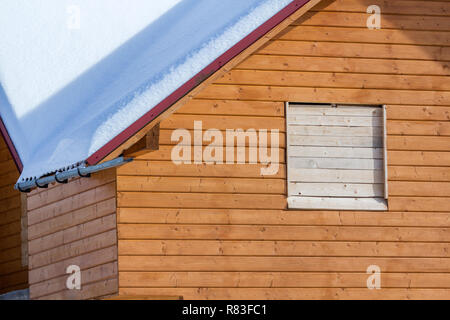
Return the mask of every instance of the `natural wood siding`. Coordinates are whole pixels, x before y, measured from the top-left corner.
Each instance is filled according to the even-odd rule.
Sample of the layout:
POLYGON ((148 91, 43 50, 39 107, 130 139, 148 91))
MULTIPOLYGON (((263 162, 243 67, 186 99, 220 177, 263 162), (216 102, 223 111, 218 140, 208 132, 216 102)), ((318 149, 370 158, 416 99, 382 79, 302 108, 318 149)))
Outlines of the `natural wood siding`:
POLYGON ((312 299, 374 298, 391 299, 450 298, 450 2, 446 1, 420 1, 339 0, 326 1, 234 69, 161 124, 160 150, 141 156, 135 161, 118 169, 119 293, 125 295, 182 295, 186 299, 312 299), (284 101, 298 102, 387 105, 389 212, 314 211, 286 210, 285 124, 284 101), (280 169, 277 175, 260 177, 260 164, 230 165, 175 165, 170 160, 172 130, 179 128, 193 129, 194 120, 202 120, 204 129, 280 129, 280 169), (382 11, 382 30, 366 29, 367 6, 379 4, 382 11), (367 290, 368 265, 378 265, 381 269, 381 290, 367 290))
POLYGON ((21 197, 20 192, 16 191, 13 187, 19 176, 18 170, 2 137, 0 137, 0 294, 11 291, 27 288, 28 284, 28 273, 26 264, 22 257, 21 216, 22 218, 21 197))
POLYGON ((27 203, 28 207, 29 270, 30 293, 30 299, 84 299, 99 298, 117 293, 117 254, 115 169, 93 174, 91 178, 74 179, 65 184, 51 184, 48 189, 38 189, 29 194, 27 203), (66 281, 69 276, 65 271, 69 265, 78 265, 81 270, 81 290, 67 290, 66 281))

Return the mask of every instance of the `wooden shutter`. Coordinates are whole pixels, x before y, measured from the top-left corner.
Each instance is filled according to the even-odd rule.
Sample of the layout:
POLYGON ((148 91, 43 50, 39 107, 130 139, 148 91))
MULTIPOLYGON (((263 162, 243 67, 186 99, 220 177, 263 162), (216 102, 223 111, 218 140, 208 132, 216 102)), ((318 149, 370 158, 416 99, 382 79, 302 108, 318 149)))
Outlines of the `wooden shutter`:
POLYGON ((380 107, 364 106, 287 104, 287 150, 288 172, 288 208, 315 209, 356 210, 387 210, 385 187, 384 109, 380 107))

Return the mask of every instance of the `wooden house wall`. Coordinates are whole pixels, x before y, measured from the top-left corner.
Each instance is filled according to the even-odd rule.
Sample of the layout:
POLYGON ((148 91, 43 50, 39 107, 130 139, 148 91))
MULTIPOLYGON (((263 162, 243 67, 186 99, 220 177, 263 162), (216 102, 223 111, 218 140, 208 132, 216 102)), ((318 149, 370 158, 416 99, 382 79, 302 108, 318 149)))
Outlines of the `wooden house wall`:
POLYGON ((13 187, 19 176, 18 170, 2 137, 0 137, 0 294, 11 291, 28 288, 28 272, 27 267, 22 258, 22 238, 21 234, 22 214, 21 197, 20 192, 16 191, 13 187))
POLYGON ((66 184, 51 184, 48 189, 38 189, 29 194, 27 203, 28 209, 28 234, 30 299, 87 299, 104 297, 117 293, 117 251, 115 170, 110 170, 94 174, 89 178, 75 179, 66 184), (67 290, 66 282, 70 274, 66 274, 67 266, 76 265, 81 268, 81 290, 67 290))
POLYGON ((136 161, 119 168, 117 172, 119 293, 123 295, 181 295, 186 299, 201 299, 404 298, 450 298, 450 22, 450 1, 425 1, 337 0, 325 1, 215 83, 161 124, 160 150, 139 157, 136 161), (285 117, 284 105, 285 101, 301 102, 387 105, 389 212, 318 211, 286 210, 285 117), (180 128, 193 129, 194 120, 203 120, 203 129, 280 129, 280 170, 276 176, 265 177, 260 176, 260 165, 173 164, 170 159, 172 130, 180 128), (366 26, 367 6, 378 4, 382 11, 382 30, 369 30, 366 26), (371 264, 381 267, 381 290, 370 290, 366 288, 367 269, 371 264))

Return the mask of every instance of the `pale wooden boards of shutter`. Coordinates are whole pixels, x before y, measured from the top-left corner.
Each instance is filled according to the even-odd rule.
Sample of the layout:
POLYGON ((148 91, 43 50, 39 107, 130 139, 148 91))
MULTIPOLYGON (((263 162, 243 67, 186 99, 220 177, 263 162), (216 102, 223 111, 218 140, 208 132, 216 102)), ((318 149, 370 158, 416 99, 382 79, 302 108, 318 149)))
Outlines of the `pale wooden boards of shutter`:
POLYGON ((387 194, 385 186, 386 182, 385 167, 385 123, 384 108, 380 107, 364 106, 286 104, 287 124, 288 197, 288 208, 305 209, 363 210, 387 210, 387 204, 385 198, 387 194))

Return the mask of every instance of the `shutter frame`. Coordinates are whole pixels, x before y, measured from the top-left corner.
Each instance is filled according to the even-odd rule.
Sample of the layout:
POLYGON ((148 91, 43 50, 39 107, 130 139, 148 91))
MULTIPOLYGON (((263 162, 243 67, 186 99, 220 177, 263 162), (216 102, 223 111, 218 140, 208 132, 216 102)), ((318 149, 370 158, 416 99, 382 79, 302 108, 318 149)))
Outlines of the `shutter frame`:
POLYGON ((386 106, 364 106, 321 104, 299 104, 286 102, 285 106, 286 122, 286 130, 287 192, 289 209, 320 210, 352 210, 383 211, 387 210, 387 161, 386 138, 386 106))

